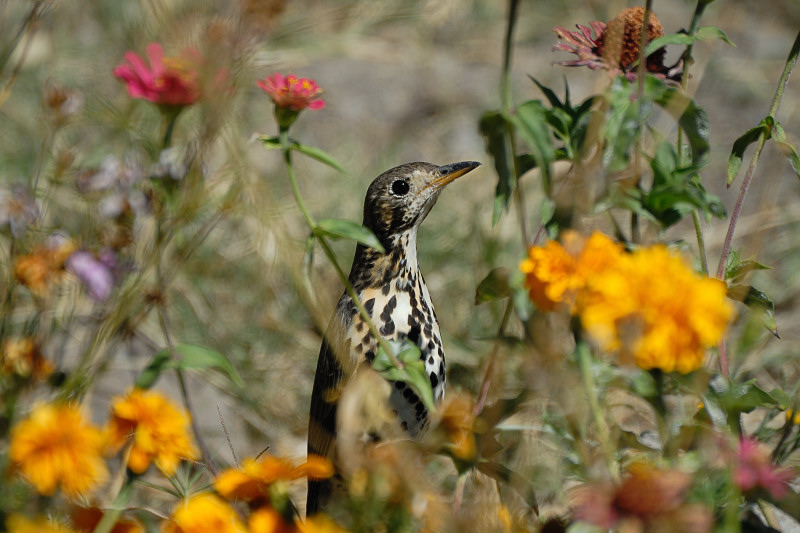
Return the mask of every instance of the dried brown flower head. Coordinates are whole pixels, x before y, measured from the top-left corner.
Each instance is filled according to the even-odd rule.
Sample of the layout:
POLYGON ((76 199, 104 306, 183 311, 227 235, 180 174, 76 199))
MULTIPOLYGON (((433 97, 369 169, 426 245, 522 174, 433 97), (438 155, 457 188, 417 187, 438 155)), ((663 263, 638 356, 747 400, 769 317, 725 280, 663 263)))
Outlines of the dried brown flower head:
MULTIPOLYGON (((622 11, 612 20, 608 24, 604 33, 598 38, 599 52, 608 63, 617 65, 624 69, 632 65, 639 57, 644 23, 645 7, 637 6, 622 11)), ((664 35, 663 27, 657 16, 651 11, 648 16, 647 26, 648 30, 648 42, 664 35)), ((648 65, 660 59, 661 66, 663 63, 664 49, 660 50, 648 57, 648 65)))

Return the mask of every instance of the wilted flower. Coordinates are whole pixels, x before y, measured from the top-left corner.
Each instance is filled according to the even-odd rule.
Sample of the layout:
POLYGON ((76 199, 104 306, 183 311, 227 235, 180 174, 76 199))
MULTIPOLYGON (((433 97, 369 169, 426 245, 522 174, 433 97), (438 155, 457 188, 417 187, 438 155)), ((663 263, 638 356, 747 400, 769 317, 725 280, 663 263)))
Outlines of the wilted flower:
POLYGON ((219 533, 247 533, 247 528, 239 517, 235 509, 215 495, 208 493, 201 493, 181 502, 175 507, 169 520, 162 528, 163 533, 204 533, 213 531, 219 533))
POLYGON ((253 459, 245 459, 240 468, 232 468, 224 471, 218 475, 214 482, 214 488, 222 497, 250 501, 257 501, 269 496, 269 486, 280 481, 291 481, 306 477, 313 480, 325 479, 331 477, 334 472, 332 464, 328 459, 310 454, 306 462, 298 465, 287 459, 269 455, 265 455, 257 460, 253 459))
POLYGON ((19 256, 14 263, 14 276, 23 285, 27 287, 35 294, 40 297, 46 296, 52 284, 57 281, 63 272, 65 261, 76 248, 75 242, 60 234, 54 234, 49 236, 44 246, 37 247, 32 253, 19 256))
MULTIPOLYGON (((92 533, 103 517, 104 511, 96 507, 76 507, 72 513, 72 523, 76 529, 82 533, 92 533)), ((125 518, 120 518, 114 524, 109 533, 144 533, 144 528, 140 523, 134 520, 125 518)))
POLYGON ((70 405, 43 404, 34 408, 30 415, 12 428, 9 455, 14 469, 30 482, 40 494, 50 496, 60 486, 64 493, 72 497, 88 494, 107 478, 108 473, 102 457, 103 441, 102 432, 87 422, 78 407, 70 405))
POLYGON ((645 463, 636 463, 630 466, 622 482, 618 486, 608 482, 583 485, 573 492, 576 520, 593 524, 604 529, 617 528, 624 531, 638 532, 657 531, 681 531, 689 533, 704 533, 712 529, 713 519, 709 510, 700 505, 686 503, 685 498, 693 480, 689 474, 675 470, 659 469, 645 463))
POLYGON ((157 43, 150 43, 146 48, 149 67, 137 53, 129 51, 124 54, 125 62, 113 69, 113 75, 126 83, 128 94, 133 98, 144 99, 159 105, 168 106, 185 106, 193 104, 200 96, 200 89, 197 79, 199 58, 196 51, 187 48, 180 57, 164 57, 163 47, 157 43))
MULTIPOLYGON (((589 26, 577 25, 578 31, 572 32, 561 26, 552 29, 563 42, 553 46, 553 51, 566 51, 578 56, 577 60, 559 61, 555 63, 565 66, 586 66, 592 69, 605 69, 615 74, 624 73, 628 79, 634 79, 636 75, 635 63, 639 59, 645 11, 644 7, 638 6, 625 9, 607 24, 600 21, 592 21, 589 26)), ((661 47, 646 58, 646 70, 659 78, 680 81, 682 73, 682 61, 671 67, 664 66, 665 49, 661 47)), ((663 27, 655 14, 651 11, 648 16, 648 42, 664 35, 663 27)))
POLYGON ((25 378, 29 377, 35 380, 45 379, 54 369, 41 353, 33 337, 13 337, 3 341, 0 357, 0 371, 6 374, 13 374, 25 378))
POLYGON ((130 440, 131 446, 127 466, 134 472, 140 474, 146 471, 152 461, 166 475, 170 476, 174 474, 181 459, 196 459, 199 455, 188 433, 189 414, 176 408, 172 402, 157 392, 135 389, 124 397, 117 397, 112 401, 111 418, 107 431, 110 447, 117 449, 130 440))
POLYGON ((0 189, 0 227, 9 226, 13 236, 17 238, 21 237, 29 226, 37 221, 40 212, 37 204, 30 190, 27 186, 20 184, 15 184, 10 190, 0 189))
POLYGON ((79 91, 71 89, 65 89, 52 81, 47 83, 44 88, 43 101, 45 107, 50 113, 50 117, 57 126, 63 124, 71 117, 78 113, 82 109, 84 101, 83 96, 79 91))
POLYGON ((98 257, 82 249, 72 253, 66 262, 66 268, 81 280, 88 291, 91 298, 99 302, 105 301, 110 296, 115 284, 116 279, 115 272, 118 268, 116 257, 112 250, 105 250, 98 257))
POLYGON ((742 491, 750 491, 758 488, 765 489, 773 498, 780 499, 786 496, 789 490, 788 484, 797 474, 790 469, 778 467, 772 463, 769 450, 751 437, 745 437, 740 440, 734 463, 733 479, 742 491))

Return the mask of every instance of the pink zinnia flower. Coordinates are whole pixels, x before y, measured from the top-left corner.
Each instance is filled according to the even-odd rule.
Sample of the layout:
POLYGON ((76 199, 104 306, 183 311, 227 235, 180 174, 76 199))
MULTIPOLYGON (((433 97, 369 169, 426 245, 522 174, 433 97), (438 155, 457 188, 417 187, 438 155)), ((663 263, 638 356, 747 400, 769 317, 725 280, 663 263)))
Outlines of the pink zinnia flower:
POLYGON ((258 80, 257 85, 272 98, 277 107, 286 108, 293 111, 300 111, 306 108, 313 109, 321 109, 325 107, 325 101, 317 97, 323 92, 314 80, 305 78, 299 78, 295 75, 291 74, 285 77, 276 72, 272 77, 268 76, 263 80, 258 80))
POLYGON ((196 51, 186 50, 180 58, 164 57, 163 48, 159 43, 150 43, 146 48, 149 67, 142 58, 132 51, 128 51, 124 55, 125 61, 113 70, 113 75, 126 83, 128 92, 131 97, 144 99, 160 105, 177 106, 184 106, 192 104, 199 99, 200 95, 196 65, 198 59, 196 51))
POLYGON ((773 464, 770 458, 768 450, 751 437, 745 437, 740 442, 736 457, 737 462, 734 468, 733 477, 734 481, 741 490, 746 491, 759 487, 768 491, 775 499, 782 499, 788 492, 788 483, 796 476, 789 468, 780 468, 773 464))

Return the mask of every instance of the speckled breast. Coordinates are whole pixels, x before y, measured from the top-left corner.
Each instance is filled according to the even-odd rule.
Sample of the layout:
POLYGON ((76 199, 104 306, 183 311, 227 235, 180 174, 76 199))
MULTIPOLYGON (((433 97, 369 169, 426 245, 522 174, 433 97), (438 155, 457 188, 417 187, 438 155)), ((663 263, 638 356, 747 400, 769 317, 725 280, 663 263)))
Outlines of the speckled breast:
MULTIPOLYGON (((427 287, 421 277, 417 275, 406 278, 395 278, 379 289, 370 288, 362 291, 359 295, 364 307, 384 339, 401 341, 407 338, 419 347, 432 387, 435 401, 440 402, 444 395, 445 383, 445 358, 438 323, 427 287)), ((402 427, 415 437, 428 425, 428 412, 416 393, 403 382, 394 382, 390 402, 391 406, 397 413, 402 427)), ((346 334, 354 354, 360 360, 373 361, 378 344, 363 322, 356 319, 346 334)))

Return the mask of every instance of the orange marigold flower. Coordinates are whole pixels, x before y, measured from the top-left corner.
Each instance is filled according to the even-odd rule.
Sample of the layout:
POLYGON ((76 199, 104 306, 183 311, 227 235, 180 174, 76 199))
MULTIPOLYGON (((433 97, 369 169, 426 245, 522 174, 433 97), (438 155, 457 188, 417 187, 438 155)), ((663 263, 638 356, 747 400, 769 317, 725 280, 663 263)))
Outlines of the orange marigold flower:
POLYGON ((458 394, 450 397, 442 408, 440 427, 444 429, 446 438, 450 451, 456 458, 466 461, 471 461, 477 456, 477 448, 474 430, 475 416, 473 412, 474 406, 470 397, 464 394, 458 394))
POLYGON ((298 529, 295 523, 287 523, 279 512, 270 506, 260 508, 251 514, 248 520, 248 524, 250 533, 297 533, 298 529))
POLYGON ((300 533, 348 533, 348 531, 340 526, 325 514, 318 513, 313 516, 308 518, 305 522, 297 522, 297 528, 300 533))
POLYGON ((244 460, 240 468, 232 468, 224 471, 218 475, 214 482, 214 489, 225 498, 249 501, 256 501, 268 496, 269 486, 279 481, 291 481, 305 477, 312 479, 325 479, 331 477, 334 473, 332 464, 326 458, 311 455, 305 463, 297 465, 287 459, 269 455, 265 455, 257 460, 248 458, 244 460))
POLYGON ((135 389, 124 397, 117 397, 112 401, 111 418, 107 431, 110 446, 117 450, 130 439, 132 445, 128 460, 128 468, 137 473, 144 473, 152 462, 166 475, 170 476, 174 474, 181 459, 197 459, 199 456, 188 432, 190 420, 188 413, 175 407, 171 401, 157 392, 135 389))
POLYGON ((529 290, 531 299, 541 311, 553 311, 558 304, 565 303, 573 312, 577 293, 585 285, 587 276, 593 275, 599 268, 604 268, 613 263, 622 252, 620 247, 604 234, 596 232, 587 239, 572 231, 565 231, 562 236, 564 245, 552 240, 542 247, 535 246, 530 248, 529 257, 521 262, 520 269, 526 276, 526 286, 529 290))
POLYGON ((36 407, 29 416, 12 428, 9 454, 13 467, 36 488, 39 493, 49 496, 55 492, 59 485, 66 494, 72 497, 88 494, 107 478, 108 472, 102 457, 103 441, 102 431, 86 422, 78 406, 67 405, 43 404, 36 407))
POLYGON ((53 369, 52 365, 44 358, 32 337, 16 338, 7 339, 3 342, 0 354, 0 372, 7 374, 13 374, 25 378, 29 377, 35 380, 41 380, 49 376, 53 369))
MULTIPOLYGON (((72 513, 72 523, 79 532, 86 533, 92 533, 103 517, 104 511, 96 507, 76 507, 72 513)), ((113 526, 109 533, 144 533, 144 528, 139 522, 130 519, 120 518, 113 526)))
POLYGON ((208 532, 223 533, 247 533, 247 529, 234 508, 218 497, 209 493, 203 493, 195 495, 176 506, 170 518, 162 527, 163 533, 204 533, 208 532))
POLYGON ((11 514, 6 521, 6 529, 8 533, 78 533, 69 527, 52 520, 44 517, 39 517, 34 519, 30 519, 18 514, 11 514))
POLYGON ((637 365, 644 369, 660 369, 666 372, 689 373, 701 367, 704 362, 706 349, 720 341, 734 310, 726 298, 726 285, 720 281, 696 275, 680 256, 672 253, 663 245, 655 245, 620 257, 614 268, 603 269, 588 279, 586 288, 578 305, 583 327, 606 349, 621 349, 623 357, 631 356, 637 365))

